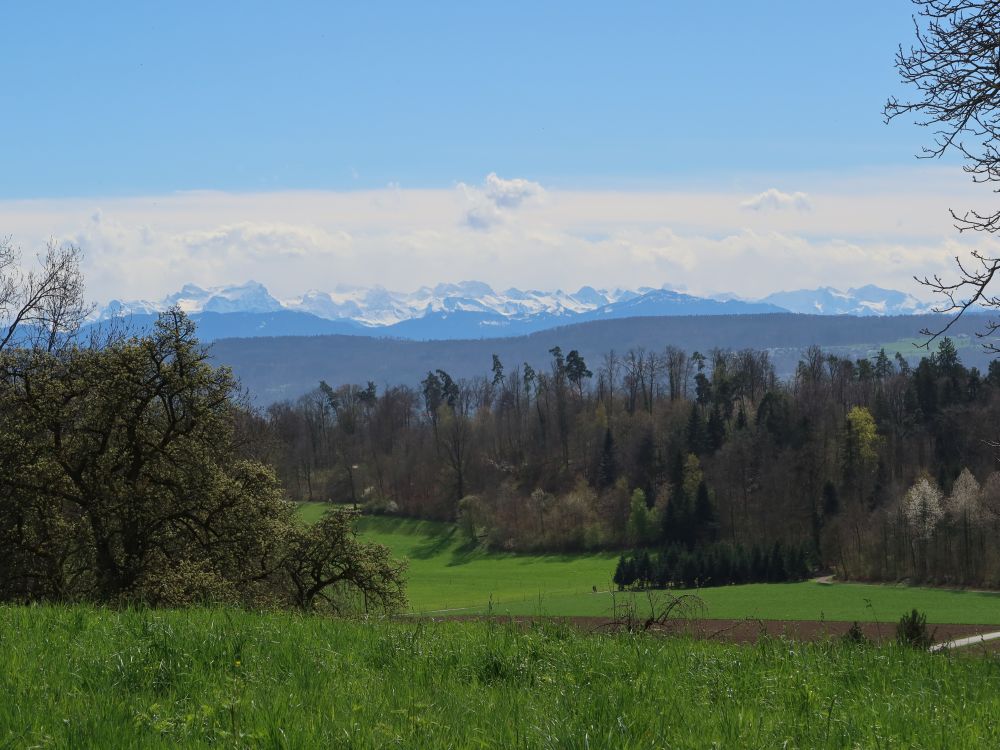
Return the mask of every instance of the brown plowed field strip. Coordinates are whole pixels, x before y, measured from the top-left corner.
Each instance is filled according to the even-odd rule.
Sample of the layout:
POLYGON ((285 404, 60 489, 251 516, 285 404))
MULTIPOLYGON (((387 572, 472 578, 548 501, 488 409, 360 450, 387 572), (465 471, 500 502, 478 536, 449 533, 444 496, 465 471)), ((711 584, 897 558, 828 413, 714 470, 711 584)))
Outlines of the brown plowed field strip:
MULTIPOLYGON (((843 636, 851 627, 852 622, 830 621, 758 620, 754 619, 734 620, 710 619, 676 619, 650 629, 658 634, 669 635, 684 635, 700 639, 708 639, 731 643, 755 643, 761 636, 782 637, 797 641, 815 641, 843 636)), ((567 624, 586 632, 600 633, 620 631, 621 625, 606 618, 592 617, 493 617, 496 622, 514 622, 526 626, 544 621, 567 624)), ((929 626, 935 643, 1000 630, 1000 625, 935 624, 929 626)), ((895 623, 860 622, 859 626, 866 637, 873 641, 883 642, 895 639, 895 623)), ((490 618, 468 615, 457 615, 432 618, 436 620, 457 621, 484 621, 490 618)), ((637 628, 643 628, 641 620, 637 628)))

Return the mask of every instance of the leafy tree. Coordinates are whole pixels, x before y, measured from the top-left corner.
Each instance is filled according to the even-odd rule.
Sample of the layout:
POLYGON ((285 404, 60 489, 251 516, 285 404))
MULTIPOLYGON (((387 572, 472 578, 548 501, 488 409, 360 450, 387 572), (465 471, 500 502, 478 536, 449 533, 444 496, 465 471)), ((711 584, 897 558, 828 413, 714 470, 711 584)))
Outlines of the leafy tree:
POLYGON ((847 426, 847 448, 850 463, 854 465, 862 465, 871 464, 877 457, 877 447, 879 438, 875 421, 871 413, 865 406, 854 406, 848 413, 846 418, 847 426))
POLYGON ((630 511, 628 525, 629 536, 632 543, 636 545, 641 545, 648 542, 651 530, 650 513, 647 506, 645 493, 640 489, 635 489, 632 494, 630 500, 630 511))
MULTIPOLYGON (((148 337, 111 341, 99 349, 15 349, 0 354, 0 597, 10 600, 86 600, 111 603, 140 600, 153 604, 181 604, 207 599, 257 605, 271 603, 313 606, 318 590, 301 599, 290 582, 290 561, 310 560, 323 577, 329 569, 322 555, 310 557, 305 553, 326 543, 328 552, 342 540, 322 536, 337 530, 329 521, 306 533, 298 524, 271 469, 244 457, 234 428, 240 408, 236 400, 236 384, 228 370, 211 366, 188 318, 176 308, 162 315, 148 337)), ((361 584, 371 585, 392 567, 373 568, 364 561, 378 555, 364 546, 347 546, 340 553, 365 557, 358 564, 373 575, 361 584)), ((395 585, 388 577, 377 585, 395 585)))
POLYGON ((877 463, 879 438, 874 417, 866 407, 855 406, 846 414, 845 425, 843 472, 845 488, 853 489, 857 502, 869 496, 870 482, 877 463))
POLYGON ((294 526, 283 567, 290 580, 294 604, 304 610, 315 609, 319 600, 335 612, 363 610, 396 611, 405 606, 404 581, 405 563, 392 559, 389 549, 379 544, 359 542, 353 523, 357 515, 356 511, 330 510, 316 524, 294 526))
POLYGON ((692 453, 685 457, 683 479, 683 491, 686 497, 693 501, 697 495, 699 487, 703 482, 704 476, 700 461, 697 456, 692 453))

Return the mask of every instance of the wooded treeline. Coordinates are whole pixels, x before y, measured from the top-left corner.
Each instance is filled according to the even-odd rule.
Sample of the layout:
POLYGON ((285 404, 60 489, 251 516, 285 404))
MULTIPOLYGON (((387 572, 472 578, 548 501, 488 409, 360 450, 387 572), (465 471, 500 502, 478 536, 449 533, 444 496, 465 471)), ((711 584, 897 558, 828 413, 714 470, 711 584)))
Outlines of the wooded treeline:
POLYGON ((1000 583, 1000 557, 993 542, 1000 530, 1000 475, 994 474, 1000 425, 1000 363, 994 362, 986 374, 964 367, 950 339, 915 366, 881 352, 872 359, 847 360, 810 348, 790 381, 779 381, 767 352, 748 350, 688 354, 682 350, 610 352, 599 362, 586 362, 577 352, 552 349, 550 366, 543 371, 493 358, 490 376, 456 381, 441 369, 427 374, 420 388, 323 384, 297 401, 275 404, 247 421, 259 456, 272 463, 293 499, 359 503, 371 511, 459 521, 466 534, 495 548, 525 550, 619 549, 680 544, 690 549, 720 541, 736 545, 809 544, 816 562, 847 577, 1000 583))

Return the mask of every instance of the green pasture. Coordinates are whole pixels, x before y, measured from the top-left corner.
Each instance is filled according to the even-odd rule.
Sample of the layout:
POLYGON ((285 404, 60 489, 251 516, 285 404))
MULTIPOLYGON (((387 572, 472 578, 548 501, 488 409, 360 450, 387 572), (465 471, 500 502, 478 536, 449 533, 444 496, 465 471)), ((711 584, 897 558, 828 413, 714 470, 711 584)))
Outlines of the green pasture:
MULTIPOLYGON (((1000 625, 1000 595, 893 585, 841 584, 825 585, 810 581, 785 584, 753 584, 671 592, 696 594, 704 604, 704 616, 713 619, 737 619, 748 618, 777 620, 878 621, 894 625, 902 615, 915 608, 927 614, 928 623, 950 623, 1000 625)), ((612 597, 609 593, 569 595, 554 593, 540 597, 540 604, 527 598, 497 602, 492 608, 493 612, 517 615, 586 616, 606 616, 610 614, 612 597)), ((626 594, 636 599, 636 610, 640 613, 650 613, 649 596, 662 596, 661 592, 626 594)), ((484 612, 487 608, 480 606, 470 611, 484 612)), ((616 593, 619 603, 624 595, 616 593)))
MULTIPOLYGON (((877 356, 880 349, 884 349, 891 359, 898 353, 907 358, 919 358, 927 356, 936 350, 937 342, 932 343, 930 350, 924 346, 926 338, 915 331, 913 336, 869 347, 868 352, 869 359, 877 356)), ((981 341, 964 334, 958 334, 950 337, 955 348, 960 353, 979 348, 981 345, 981 341)))
MULTIPOLYGON (((359 531, 364 538, 387 545, 397 556, 409 559, 408 590, 411 612, 429 614, 475 614, 490 611, 501 614, 565 616, 609 616, 612 611, 611 577, 617 560, 617 554, 533 555, 488 552, 465 545, 454 525, 419 520, 370 516, 359 519, 359 531)), ((895 621, 914 607, 926 613, 930 623, 1000 624, 1000 594, 913 587, 900 585, 830 584, 804 582, 787 584, 757 584, 702 589, 695 592, 705 603, 705 616, 717 619, 753 618, 783 620, 895 621)), ((315 519, 327 508, 320 503, 301 506, 302 517, 315 519)), ((636 596, 638 609, 648 608, 647 594, 614 594, 620 603, 623 596, 636 596)))
POLYGON ((576 748, 628 750, 635 748, 995 748, 1000 746, 1000 676, 995 659, 935 655, 891 645, 881 648, 848 645, 837 641, 809 644, 766 639, 754 647, 626 634, 589 636, 551 622, 526 629, 502 623, 355 621, 281 613, 254 613, 230 609, 108 610, 84 606, 4 606, 0 610, 0 742, 2 748, 576 748))
MULTIPOLYGON (((525 607, 542 604, 549 595, 580 596, 596 588, 607 591, 618 558, 616 554, 570 555, 530 555, 507 553, 491 553, 464 543, 455 525, 385 516, 364 516, 358 522, 359 533, 366 539, 384 544, 396 555, 409 560, 407 593, 413 612, 445 611, 488 606, 491 596, 495 603, 518 603, 525 607)), ((316 515, 316 508, 307 508, 308 512, 316 515)))

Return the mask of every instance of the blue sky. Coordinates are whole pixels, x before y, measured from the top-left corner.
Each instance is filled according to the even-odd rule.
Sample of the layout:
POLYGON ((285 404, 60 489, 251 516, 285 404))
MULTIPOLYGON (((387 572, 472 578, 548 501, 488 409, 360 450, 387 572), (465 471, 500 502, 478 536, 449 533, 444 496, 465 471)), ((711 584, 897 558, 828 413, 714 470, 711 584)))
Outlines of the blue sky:
POLYGON ((921 135, 912 128, 882 125, 880 111, 887 94, 897 88, 891 61, 896 45, 912 36, 907 0, 770 1, 766 2, 546 3, 6 3, 0 17, 5 33, 0 85, 6 103, 0 129, 4 152, 0 198, 136 195, 196 189, 241 191, 374 188, 393 182, 406 187, 448 186, 496 171, 562 187, 635 186, 746 180, 748 175, 905 164, 918 147, 921 135))
POLYGON ((947 208, 992 208, 990 190, 971 186, 954 160, 929 163, 913 158, 930 134, 908 123, 882 124, 885 97, 900 90, 893 66, 894 51, 913 37, 909 0, 654 3, 5 3, 0 10, 5 45, 0 60, 0 236, 12 236, 28 260, 48 241, 77 243, 85 252, 88 287, 96 300, 162 297, 189 281, 207 286, 261 279, 281 298, 349 284, 406 288, 473 278, 504 287, 654 286, 756 297, 781 289, 875 284, 919 292, 913 274, 943 273, 980 238, 957 238, 947 208))

